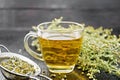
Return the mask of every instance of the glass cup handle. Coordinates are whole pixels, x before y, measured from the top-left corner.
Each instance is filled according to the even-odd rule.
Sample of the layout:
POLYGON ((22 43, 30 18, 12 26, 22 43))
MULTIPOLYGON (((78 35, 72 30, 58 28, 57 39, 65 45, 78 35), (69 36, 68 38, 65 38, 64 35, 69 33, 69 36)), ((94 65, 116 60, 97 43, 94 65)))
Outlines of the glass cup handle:
POLYGON ((40 53, 38 53, 34 51, 29 47, 28 42, 30 37, 37 37, 37 33, 32 31, 30 32, 29 33, 25 35, 24 40, 24 46, 27 52, 35 58, 43 61, 42 54, 40 53))

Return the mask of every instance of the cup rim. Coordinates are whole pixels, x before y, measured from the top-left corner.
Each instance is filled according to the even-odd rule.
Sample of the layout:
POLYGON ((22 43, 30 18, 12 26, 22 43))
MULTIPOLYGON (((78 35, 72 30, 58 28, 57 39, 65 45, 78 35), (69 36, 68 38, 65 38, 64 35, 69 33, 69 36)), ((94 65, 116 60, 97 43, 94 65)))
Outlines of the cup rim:
MULTIPOLYGON (((76 31, 80 31, 78 30, 83 31, 84 29, 85 24, 81 24, 76 22, 70 21, 62 21, 59 23, 67 23, 68 24, 69 23, 74 24, 82 27, 80 29, 76 29, 72 30, 73 32, 76 31)), ((47 32, 58 31, 56 30, 42 30, 39 28, 41 25, 53 23, 49 21, 48 22, 44 22, 37 25, 38 32, 39 31, 49 31, 47 32)))

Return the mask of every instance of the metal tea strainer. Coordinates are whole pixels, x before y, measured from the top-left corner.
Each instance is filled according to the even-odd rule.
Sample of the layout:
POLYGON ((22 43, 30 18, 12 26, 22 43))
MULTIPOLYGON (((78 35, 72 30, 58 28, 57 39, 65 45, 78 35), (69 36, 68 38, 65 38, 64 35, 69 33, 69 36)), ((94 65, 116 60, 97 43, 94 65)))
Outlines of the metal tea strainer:
POLYGON ((11 52, 6 48, 8 47, 4 47, 6 46, 0 44, 0 48, 1 46, 0 51, 0 65, 1 71, 5 78, 9 80, 17 80, 15 79, 20 80, 40 80, 37 76, 45 78, 48 80, 52 80, 52 79, 44 75, 40 74, 41 70, 41 69, 35 62, 28 58, 19 54, 11 52), (2 66, 1 63, 2 62, 10 58, 13 58, 11 57, 16 57, 28 63, 29 64, 34 66, 35 72, 33 75, 26 75, 17 73, 9 70, 2 66), (2 52, 2 48, 3 48, 8 52, 2 52))

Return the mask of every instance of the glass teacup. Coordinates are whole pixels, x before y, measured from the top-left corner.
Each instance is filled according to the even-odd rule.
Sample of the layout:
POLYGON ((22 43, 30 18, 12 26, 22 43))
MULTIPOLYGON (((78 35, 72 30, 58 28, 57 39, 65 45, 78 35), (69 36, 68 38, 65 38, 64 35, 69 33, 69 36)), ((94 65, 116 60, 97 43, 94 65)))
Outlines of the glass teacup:
POLYGON ((44 60, 50 72, 57 73, 68 73, 72 71, 73 71, 74 68, 79 56, 81 49, 83 34, 84 26, 85 25, 74 22, 66 21, 61 21, 60 23, 56 25, 52 25, 52 23, 51 22, 47 22, 39 24, 37 27, 37 32, 30 32, 25 36, 24 41, 25 49, 34 57, 40 60, 44 60), (41 53, 37 53, 32 50, 28 45, 28 41, 30 37, 36 37, 38 39, 41 51, 41 53))

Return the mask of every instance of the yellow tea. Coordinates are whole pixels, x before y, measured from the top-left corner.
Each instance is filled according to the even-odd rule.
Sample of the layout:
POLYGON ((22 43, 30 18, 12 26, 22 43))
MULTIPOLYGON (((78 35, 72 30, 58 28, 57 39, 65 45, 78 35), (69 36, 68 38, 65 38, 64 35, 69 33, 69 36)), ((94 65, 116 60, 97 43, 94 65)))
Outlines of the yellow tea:
POLYGON ((38 40, 39 38, 39 44, 40 42, 41 49, 43 56, 44 60, 49 68, 51 72, 54 72, 55 69, 58 69, 56 70, 63 73, 63 72, 66 68, 67 70, 69 69, 73 69, 74 66, 77 61, 79 55, 82 42, 82 37, 78 38, 76 38, 71 36, 59 35, 57 36, 50 36, 46 38, 39 37, 38 40))

